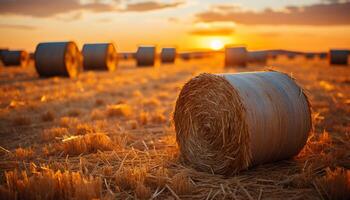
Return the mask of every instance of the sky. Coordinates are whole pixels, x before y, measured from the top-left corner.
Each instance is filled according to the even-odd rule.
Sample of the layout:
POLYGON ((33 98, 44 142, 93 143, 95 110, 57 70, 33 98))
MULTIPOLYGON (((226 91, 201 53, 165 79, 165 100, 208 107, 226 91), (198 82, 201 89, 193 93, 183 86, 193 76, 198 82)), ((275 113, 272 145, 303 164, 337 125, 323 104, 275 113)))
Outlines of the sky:
POLYGON ((219 49, 228 44, 245 45, 251 50, 268 49, 284 49, 308 51, 324 51, 330 48, 350 48, 350 0, 231 0, 56 0, 0 0, 0 48, 23 49, 34 51, 37 44, 41 42, 58 41, 75 41, 80 48, 86 43, 114 42, 119 51, 135 51, 138 45, 156 45, 160 48, 167 46, 174 46, 181 50, 210 49, 219 49))

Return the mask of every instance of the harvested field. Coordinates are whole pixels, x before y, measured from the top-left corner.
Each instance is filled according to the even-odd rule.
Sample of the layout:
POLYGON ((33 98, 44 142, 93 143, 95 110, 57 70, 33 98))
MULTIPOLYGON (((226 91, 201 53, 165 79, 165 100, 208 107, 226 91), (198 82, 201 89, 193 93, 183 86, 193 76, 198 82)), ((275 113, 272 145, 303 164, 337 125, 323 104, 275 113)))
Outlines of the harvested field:
POLYGON ((26 68, 9 68, 1 67, 0 80, 0 178, 1 182, 0 195, 3 199, 12 199, 16 196, 21 199, 37 199, 38 197, 50 199, 90 199, 94 198, 107 199, 272 199, 350 199, 350 67, 329 66, 328 61, 319 59, 310 60, 300 57, 290 60, 285 57, 279 57, 275 60, 268 60, 266 68, 258 64, 249 65, 245 68, 224 68, 223 54, 211 57, 186 61, 178 59, 174 64, 161 65, 157 60, 155 68, 136 68, 136 62, 129 60, 119 62, 118 69, 114 72, 84 72, 75 80, 58 77, 39 80, 33 65, 26 68), (228 177, 200 172, 188 167, 181 162, 172 117, 176 99, 183 85, 191 78, 203 72, 212 73, 258 71, 270 69, 281 71, 290 75, 305 89, 312 106, 312 117, 314 128, 303 150, 293 159, 257 166, 228 177))

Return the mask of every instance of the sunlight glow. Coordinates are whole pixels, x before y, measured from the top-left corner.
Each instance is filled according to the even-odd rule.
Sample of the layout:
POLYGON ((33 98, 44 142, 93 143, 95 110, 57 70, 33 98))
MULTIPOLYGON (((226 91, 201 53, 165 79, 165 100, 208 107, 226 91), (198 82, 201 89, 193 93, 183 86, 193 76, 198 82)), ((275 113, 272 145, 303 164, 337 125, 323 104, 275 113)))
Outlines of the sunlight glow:
POLYGON ((215 39, 211 41, 210 46, 212 50, 219 50, 223 48, 224 46, 224 45, 222 41, 217 39, 215 39))

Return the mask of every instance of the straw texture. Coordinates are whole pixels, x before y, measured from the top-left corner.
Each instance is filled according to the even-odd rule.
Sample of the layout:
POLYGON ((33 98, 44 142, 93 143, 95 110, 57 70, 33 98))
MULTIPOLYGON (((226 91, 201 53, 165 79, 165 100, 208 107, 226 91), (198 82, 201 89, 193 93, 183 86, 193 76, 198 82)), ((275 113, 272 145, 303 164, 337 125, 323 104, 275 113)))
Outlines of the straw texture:
POLYGON ((251 166, 289 158, 297 154, 305 144, 312 126, 310 109, 308 101, 301 88, 287 75, 276 72, 256 72, 254 73, 224 74, 219 75, 207 74, 202 74, 192 79, 185 84, 177 100, 174 113, 174 121, 177 139, 183 161, 198 170, 218 174, 232 175, 251 166))
POLYGON ((173 63, 175 62, 176 54, 176 48, 162 48, 161 53, 161 61, 164 63, 173 63))
POLYGON ((347 65, 348 63, 349 50, 344 50, 336 49, 332 49, 334 50, 330 50, 329 53, 330 64, 337 65, 347 65))
POLYGON ((83 57, 83 66, 85 70, 105 70, 114 71, 117 67, 118 61, 118 57, 116 49, 113 43, 101 43, 99 44, 85 44, 82 51, 83 57))
POLYGON ((20 66, 24 67, 28 65, 29 61, 29 56, 27 52, 22 50, 18 50, 20 51, 3 51, 1 54, 2 60, 5 66, 20 66))
POLYGON ((225 66, 228 67, 233 67, 235 66, 244 67, 246 66, 247 58, 247 51, 245 47, 226 47, 225 52, 225 66))
POLYGON ((137 65, 140 66, 153 66, 155 62, 156 47, 154 46, 140 46, 137 51, 136 54, 137 65))
POLYGON ((36 47, 35 56, 35 66, 37 71, 39 75, 43 77, 58 76, 64 76, 73 78, 77 77, 82 69, 81 61, 82 63, 82 57, 78 49, 77 45, 73 42, 51 42, 49 43, 41 43, 36 47))

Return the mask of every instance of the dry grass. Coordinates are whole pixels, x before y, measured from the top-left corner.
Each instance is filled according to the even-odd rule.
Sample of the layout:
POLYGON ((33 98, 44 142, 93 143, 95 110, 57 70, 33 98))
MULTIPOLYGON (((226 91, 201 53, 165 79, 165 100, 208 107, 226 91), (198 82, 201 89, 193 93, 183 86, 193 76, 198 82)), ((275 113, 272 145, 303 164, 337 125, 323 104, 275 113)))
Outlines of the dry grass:
POLYGON ((110 117, 129 117, 133 114, 133 110, 132 109, 129 105, 125 104, 118 104, 116 105, 111 105, 107 106, 107 116, 110 117))
POLYGON ((336 168, 336 169, 332 171, 331 169, 327 168, 326 171, 326 175, 323 177, 318 179, 318 182, 321 187, 326 194, 327 198, 333 200, 346 200, 350 199, 350 170, 349 170, 342 168, 336 168))
POLYGON ((80 135, 91 134, 97 131, 95 129, 92 125, 85 123, 81 123, 83 124, 78 124, 76 127, 76 135, 80 135))
POLYGON ((50 141, 54 139, 62 139, 63 136, 65 136, 69 135, 69 132, 67 128, 57 127, 53 127, 55 128, 45 129, 41 135, 41 137, 42 141, 46 142, 50 141))
POLYGON ((12 124, 16 126, 24 126, 29 125, 33 122, 32 121, 29 117, 25 116, 18 116, 14 118, 12 124))
POLYGON ((70 127, 75 127, 79 122, 79 120, 77 118, 73 117, 62 117, 60 120, 60 126, 69 128, 70 127))
POLYGON ((62 144, 57 149, 62 151, 67 155, 76 155, 90 153, 96 153, 98 150, 103 151, 113 150, 113 145, 111 140, 106 134, 102 133, 96 133, 94 134, 88 134, 81 136, 72 136, 63 140, 62 144))
POLYGON ((194 191, 194 187, 192 183, 190 182, 189 178, 186 174, 182 173, 178 173, 172 178, 171 183, 171 187, 174 191, 176 194, 181 195, 188 195, 193 193, 194 191))
POLYGON ((35 156, 35 152, 30 148, 20 148, 22 147, 15 149, 14 154, 17 159, 22 160, 29 160, 35 156))
MULTIPOLYGON (((334 174, 336 167, 344 169, 342 173, 349 169, 350 149, 349 121, 346 114, 350 112, 350 84, 344 82, 350 75, 349 67, 329 67, 325 64, 308 61, 286 61, 278 59, 272 63, 276 68, 294 76, 310 93, 310 100, 313 106, 315 130, 301 154, 293 159, 259 166, 229 177, 199 172, 184 164, 179 157, 180 151, 177 145, 173 126, 169 126, 169 115, 173 110, 176 98, 186 80, 203 72, 217 73, 242 71, 246 69, 226 69, 218 67, 220 60, 210 59, 187 61, 181 61, 173 67, 165 67, 141 69, 132 67, 132 62, 125 64, 122 61, 119 73, 99 73, 94 72, 82 73, 78 80, 72 81, 57 77, 37 80, 34 68, 0 68, 2 72, 0 90, 4 95, 0 95, 0 136, 0 199, 5 199, 16 193, 25 199, 84 199, 86 194, 96 193, 87 199, 103 199, 107 197, 111 199, 139 199, 151 197, 157 199, 329 199, 327 185, 333 182, 344 182, 344 178, 340 181, 336 178, 327 178, 329 183, 321 184, 321 180, 326 179, 328 166, 334 174), (132 107, 132 113, 126 117, 121 114, 107 116, 108 105, 112 102, 116 105, 122 103, 132 107), (30 126, 15 125, 12 120, 17 116, 28 116, 31 121, 30 126), (19 185, 10 190, 4 174, 17 171, 17 181, 10 181, 11 185, 19 185), (111 145, 106 145, 99 139, 83 139, 101 131, 108 138, 106 143, 111 145), (46 123, 41 118, 49 108, 56 115, 52 123, 46 123), (152 122, 152 117, 156 112, 165 116, 166 121, 161 123, 152 122), (67 111, 77 109, 82 113, 77 117, 67 117, 67 111), (325 81, 334 86, 328 93, 319 81, 325 81), (21 156, 17 157, 14 150, 22 146, 21 156), (78 173, 81 181, 73 181, 73 173, 78 173), (31 170, 30 161, 41 167, 31 170), (60 179, 62 184, 56 187, 50 187, 60 179), (45 101, 39 101, 43 94, 47 97, 45 101), (64 152, 64 144, 72 139, 64 152), (26 169, 27 179, 20 173, 26 169), (153 103, 143 103, 156 98, 153 103), (93 179, 100 182, 93 186, 93 179), (99 192, 93 192, 95 188, 99 188, 99 192), (12 107, 8 105, 15 100, 12 107), (83 192, 77 194, 76 189, 83 192)), ((263 70, 263 68, 248 66, 248 71, 263 70)))
POLYGON ((5 173, 6 185, 2 185, 0 191, 0 196, 4 199, 21 199, 25 200, 48 199, 66 200, 71 199, 80 199, 89 200, 101 197, 102 187, 102 182, 100 178, 88 177, 84 176, 78 172, 71 172, 67 171, 63 172, 59 171, 55 172, 49 169, 43 169, 42 171, 38 171, 31 173, 27 173, 26 171, 18 172, 17 170, 11 171, 5 173))
POLYGON ((140 183, 143 184, 147 173, 146 169, 143 167, 136 167, 132 168, 125 168, 121 171, 116 174, 115 179, 116 184, 120 189, 125 190, 135 190, 140 183))
POLYGON ((43 114, 42 115, 41 117, 42 121, 47 122, 54 121, 55 117, 55 116, 54 112, 49 110, 50 111, 48 111, 43 114))

